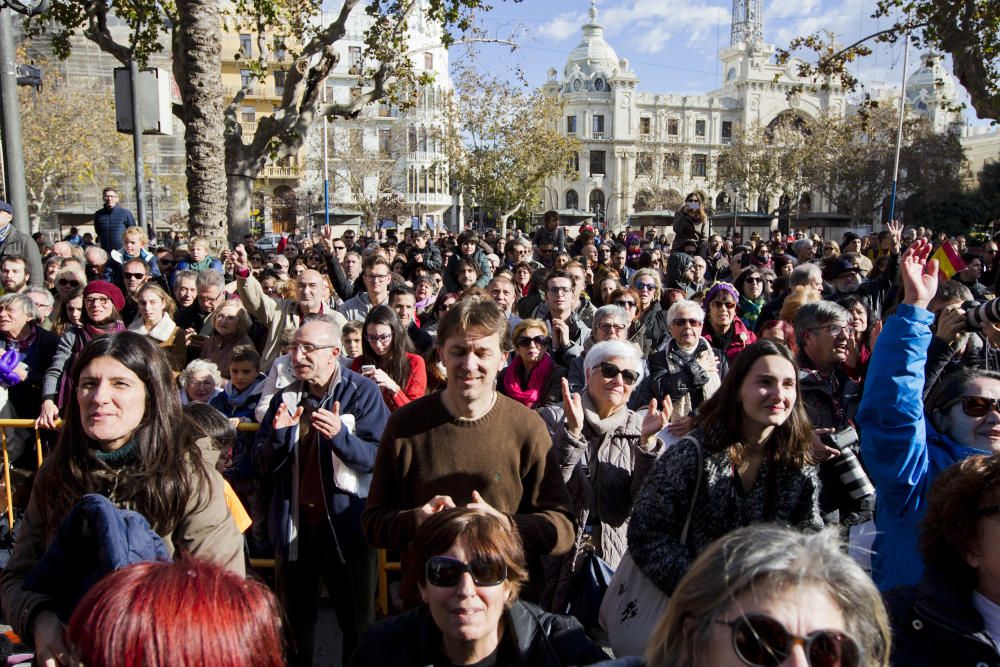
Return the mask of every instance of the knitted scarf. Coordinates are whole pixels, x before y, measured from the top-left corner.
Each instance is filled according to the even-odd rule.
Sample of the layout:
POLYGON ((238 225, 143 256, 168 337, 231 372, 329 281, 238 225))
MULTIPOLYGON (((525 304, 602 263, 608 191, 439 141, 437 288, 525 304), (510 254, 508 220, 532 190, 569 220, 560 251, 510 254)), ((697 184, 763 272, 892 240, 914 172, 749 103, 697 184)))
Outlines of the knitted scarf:
POLYGON ((226 383, 224 389, 224 394, 232 412, 243 409, 249 400, 259 393, 260 387, 262 383, 266 378, 265 374, 261 374, 247 387, 241 391, 234 387, 231 380, 226 383))
POLYGON ((518 378, 524 366, 520 356, 515 356, 514 362, 508 367, 503 379, 505 392, 508 396, 530 408, 534 407, 541 397, 541 390, 551 373, 554 366, 550 356, 547 352, 532 370, 528 380, 528 386, 526 390, 521 388, 518 378))
POLYGON ((755 324, 765 304, 763 297, 753 300, 749 299, 744 296, 740 296, 739 306, 740 317, 750 330, 755 329, 755 324))

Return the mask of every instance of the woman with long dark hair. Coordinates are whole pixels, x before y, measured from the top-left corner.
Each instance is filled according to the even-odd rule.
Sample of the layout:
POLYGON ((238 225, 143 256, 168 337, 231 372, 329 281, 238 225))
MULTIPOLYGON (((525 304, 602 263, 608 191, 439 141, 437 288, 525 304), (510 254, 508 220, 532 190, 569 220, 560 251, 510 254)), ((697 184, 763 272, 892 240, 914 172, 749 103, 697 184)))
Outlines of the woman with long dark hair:
POLYGON ((72 327, 62 335, 55 354, 48 366, 42 388, 43 400, 37 425, 44 428, 55 429, 60 413, 71 400, 73 389, 68 373, 73 367, 73 363, 88 342, 103 335, 120 332, 126 329, 120 314, 125 305, 125 299, 120 289, 112 283, 104 281, 90 281, 83 290, 83 300, 84 310, 80 325, 72 327))
POLYGON ((754 330, 759 316, 764 306, 769 302, 771 297, 770 286, 766 280, 761 269, 752 265, 742 271, 736 279, 734 285, 740 296, 738 307, 738 313, 739 317, 749 330, 754 330))
POLYGON ((661 455, 635 503, 628 533, 629 552, 638 567, 668 597, 697 555, 716 539, 741 526, 769 522, 782 522, 801 529, 818 530, 822 528, 818 497, 819 483, 810 458, 814 436, 800 398, 797 364, 786 346, 763 340, 745 349, 736 359, 718 391, 700 406, 692 431, 661 455), (681 540, 685 522, 690 525, 686 543, 681 540))
POLYGON ((362 339, 362 355, 354 359, 350 369, 376 382, 388 407, 392 411, 424 395, 427 387, 426 367, 423 358, 414 353, 414 347, 395 312, 387 306, 382 305, 371 310, 365 320, 362 339))
POLYGON ((115 505, 141 513, 171 553, 181 551, 213 561, 244 575, 243 542, 226 506, 221 475, 205 465, 199 446, 185 427, 169 361, 154 341, 133 331, 94 337, 81 351, 72 370, 72 395, 56 449, 40 468, 13 554, 0 579, 4 615, 21 636, 33 637, 38 664, 70 664, 64 624, 50 608, 48 596, 24 588, 25 579, 37 564, 73 505, 86 494, 102 494, 115 505))

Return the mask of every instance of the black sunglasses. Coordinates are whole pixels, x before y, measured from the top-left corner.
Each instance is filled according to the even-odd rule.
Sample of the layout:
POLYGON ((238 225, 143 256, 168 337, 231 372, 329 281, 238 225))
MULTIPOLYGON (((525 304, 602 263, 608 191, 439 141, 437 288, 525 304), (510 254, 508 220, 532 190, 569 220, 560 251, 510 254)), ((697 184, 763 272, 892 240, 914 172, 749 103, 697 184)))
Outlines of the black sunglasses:
POLYGON ((60 286, 77 288, 80 284, 79 281, 75 280, 65 279, 58 279, 58 283, 60 286))
POLYGON ((636 302, 632 301, 627 301, 621 300, 619 301, 613 301, 614 305, 623 308, 636 308, 636 302))
POLYGON ((123 272, 124 278, 130 279, 134 279, 138 280, 146 277, 146 273, 139 273, 123 272))
POLYGON ((547 336, 538 335, 533 337, 523 336, 518 337, 515 342, 518 347, 526 347, 532 343, 540 347, 545 347, 549 344, 550 340, 547 336))
POLYGON ((475 559, 468 564, 456 559, 440 556, 428 558, 425 567, 425 576, 428 583, 438 587, 452 587, 458 584, 464 574, 468 572, 477 586, 495 586, 504 582, 507 577, 507 565, 499 560, 475 559))
POLYGON ((175 266, 177 262, 175 260, 162 258, 158 260, 158 264, 165 266, 175 266))
POLYGON ((625 384, 629 386, 635 384, 639 377, 639 373, 629 369, 619 369, 616 365, 609 362, 601 362, 600 367, 601 375, 606 379, 612 379, 620 374, 625 384))
POLYGON ((860 649, 855 641, 844 633, 832 630, 820 630, 803 637, 792 634, 779 621, 764 614, 747 614, 732 621, 715 621, 731 628, 733 649, 742 662, 752 667, 776 667, 787 659, 795 645, 803 646, 810 667, 859 667, 861 663, 860 649))
POLYGON ((949 408, 957 402, 961 402, 963 411, 968 416, 978 418, 984 417, 992 411, 996 411, 1000 412, 1000 399, 977 396, 963 396, 947 403, 945 407, 949 408))

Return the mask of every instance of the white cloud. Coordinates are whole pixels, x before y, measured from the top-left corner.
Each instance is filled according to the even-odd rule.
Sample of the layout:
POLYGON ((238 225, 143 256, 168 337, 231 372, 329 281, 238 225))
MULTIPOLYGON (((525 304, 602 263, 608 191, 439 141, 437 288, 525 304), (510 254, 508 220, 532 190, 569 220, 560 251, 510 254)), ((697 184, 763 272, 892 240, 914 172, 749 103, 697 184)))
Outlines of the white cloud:
POLYGON ((560 43, 578 34, 581 26, 585 21, 584 15, 572 13, 563 13, 531 30, 531 36, 538 41, 560 43))

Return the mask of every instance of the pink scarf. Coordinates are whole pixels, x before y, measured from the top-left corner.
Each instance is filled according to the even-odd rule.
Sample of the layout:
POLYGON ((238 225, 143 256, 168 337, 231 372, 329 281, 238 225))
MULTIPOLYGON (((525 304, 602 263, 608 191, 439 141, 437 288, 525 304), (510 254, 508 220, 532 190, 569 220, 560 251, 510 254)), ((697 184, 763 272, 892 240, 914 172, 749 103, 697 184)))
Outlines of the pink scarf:
POLYGON ((531 408, 539 401, 542 387, 548 379, 553 367, 553 362, 550 355, 546 353, 531 372, 528 381, 528 389, 521 389, 518 379, 520 371, 523 367, 523 362, 520 356, 515 355, 515 359, 504 374, 503 382, 506 395, 531 408))

